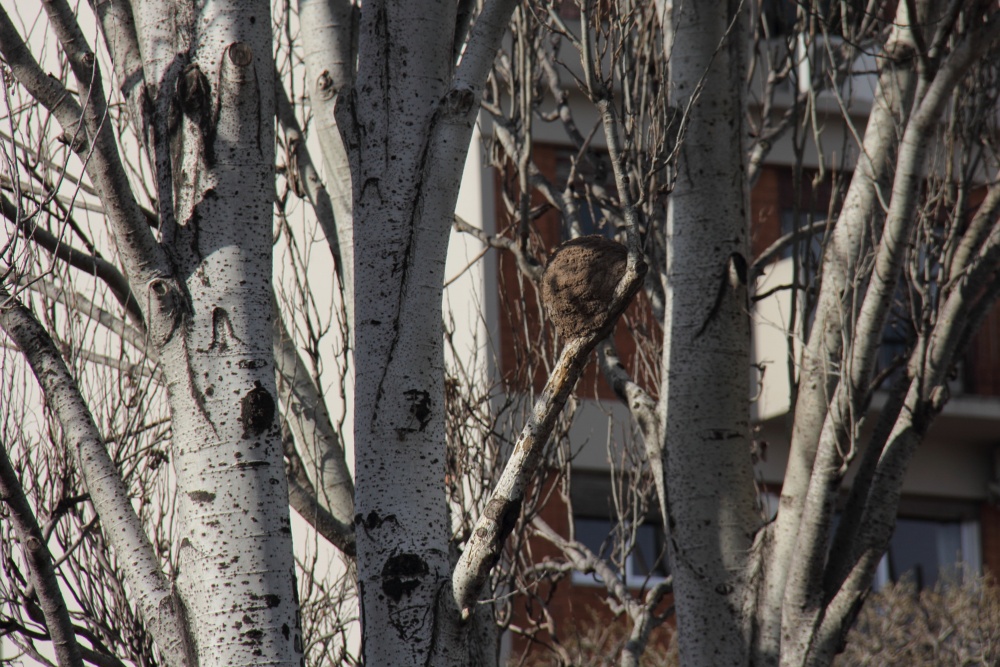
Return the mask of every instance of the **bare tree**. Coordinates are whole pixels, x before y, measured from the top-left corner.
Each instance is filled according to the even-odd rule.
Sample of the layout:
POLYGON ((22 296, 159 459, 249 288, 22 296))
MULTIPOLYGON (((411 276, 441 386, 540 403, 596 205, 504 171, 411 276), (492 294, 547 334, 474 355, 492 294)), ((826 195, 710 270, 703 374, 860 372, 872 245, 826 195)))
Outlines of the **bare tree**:
MULTIPOLYGON (((830 664, 853 621, 892 533, 906 465, 948 396, 947 378, 979 324, 995 304, 997 266, 989 239, 997 230, 994 65, 998 31, 995 13, 982 4, 770 3, 707 8, 664 2, 653 9, 641 3, 580 4, 573 8, 542 2, 515 16, 513 41, 498 63, 492 97, 484 106, 491 116, 497 168, 505 174, 508 229, 486 242, 513 256, 529 284, 533 282, 532 260, 544 252, 546 206, 560 212, 561 238, 572 238, 599 220, 601 232, 612 236, 636 215, 649 271, 644 294, 662 326, 662 360, 653 381, 636 382, 611 345, 601 359, 605 377, 628 408, 643 439, 669 542, 681 664, 830 664), (788 331, 793 412, 791 453, 777 517, 769 523, 757 508, 745 368, 750 367, 748 313, 752 304, 770 295, 754 293, 756 279, 788 249, 797 255, 790 284, 793 327, 788 331), (811 218, 815 203, 796 200, 795 226, 754 259, 749 255, 749 191, 775 142, 790 134, 798 184, 806 177, 806 147, 819 153, 813 185, 830 189, 822 222, 811 218), (535 137, 559 134, 570 148, 562 176, 534 158, 535 137), (905 330, 906 354, 888 366, 876 362, 884 330, 905 330), (849 132, 835 159, 825 152, 823 124, 833 108, 849 132), (875 81, 867 127, 857 127, 854 87, 875 81), (860 430, 876 390, 888 390, 872 436, 863 439, 860 430), (837 531, 833 516, 851 463, 859 470, 837 531)), ((564 553, 562 566, 590 571, 594 564, 571 539, 543 531, 564 553)), ((633 650, 622 650, 621 664, 631 664, 633 650)))
POLYGON ((778 35, 768 13, 736 2, 709 8, 662 2, 322 2, 229 4, 142 0, 93 0, 87 8, 49 0, 38 23, 17 3, 0 4, 0 55, 5 66, 0 323, 5 332, 0 474, 5 503, 0 624, 26 655, 44 662, 50 640, 59 664, 497 664, 500 628, 545 641, 564 664, 580 658, 557 641, 564 625, 545 609, 531 627, 514 621, 512 596, 539 602, 572 572, 598 575, 610 610, 629 622, 610 651, 623 666, 640 664, 655 632, 675 610, 682 664, 830 664, 853 620, 891 533, 905 465, 947 397, 946 376, 997 296, 996 80, 990 55, 1000 34, 1000 16, 982 2, 799 4, 778 35), (803 250, 789 288, 799 312, 789 336, 806 341, 795 361, 792 453, 777 519, 765 523, 754 482, 748 385, 753 282, 787 246, 803 250), (823 147, 817 104, 824 95, 854 130, 856 160, 831 177, 830 223, 800 225, 755 259, 751 256, 748 193, 775 142, 790 133, 801 152, 805 135, 823 147), (517 264, 521 289, 510 299, 523 375, 498 385, 456 348, 442 309, 445 257, 452 228, 473 235, 517 264), (632 415, 613 467, 615 537, 598 551, 540 516, 547 503, 562 503, 572 527, 573 390, 595 348, 602 374, 632 415), (509 224, 493 235, 454 217, 461 174, 478 118, 487 139, 509 224), (911 332, 906 358, 870 440, 859 440, 859 424, 882 377, 874 355, 896 304, 911 332), (671 577, 634 589, 622 575, 640 524, 654 518, 668 535, 671 577), (848 89, 861 57, 876 63, 878 83, 866 129, 854 128, 848 89), (565 172, 538 165, 538 137, 550 123, 564 133, 565 172), (859 472, 835 536, 830 518, 846 469, 857 457, 859 472), (288 505, 310 524, 309 547, 294 555, 288 505), (619 354, 618 318, 626 320, 633 353, 619 354), (823 238, 823 258, 807 262, 813 236, 823 238), (341 569, 326 573, 333 546, 341 569))

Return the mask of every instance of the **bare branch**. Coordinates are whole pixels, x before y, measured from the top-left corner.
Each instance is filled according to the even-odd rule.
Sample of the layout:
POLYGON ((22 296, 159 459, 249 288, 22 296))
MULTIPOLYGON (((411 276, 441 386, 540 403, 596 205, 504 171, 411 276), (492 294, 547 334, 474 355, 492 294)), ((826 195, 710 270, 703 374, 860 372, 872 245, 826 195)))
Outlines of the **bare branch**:
POLYGON ((533 283, 538 284, 544 271, 544 267, 533 257, 515 240, 499 236, 488 235, 480 229, 471 225, 459 216, 455 214, 453 227, 457 231, 470 234, 489 247, 510 251, 513 255, 520 271, 533 283))
POLYGON ((119 87, 126 99, 130 113, 140 139, 146 136, 147 132, 145 125, 149 120, 143 105, 146 93, 143 68, 136 29, 131 6, 127 0, 88 0, 98 19, 108 52, 110 55, 119 87))
POLYGON ((129 314, 133 322, 141 325, 143 320, 140 307, 131 290, 127 280, 115 266, 101 257, 75 248, 38 225, 32 219, 28 218, 4 196, 0 193, 0 213, 18 228, 26 239, 33 241, 56 257, 71 266, 101 279, 110 289, 112 293, 129 314))
POLYGON ((83 664, 72 623, 59 586, 49 550, 15 471, 11 464, 4 444, 0 442, 0 501, 5 503, 9 511, 9 518, 17 534, 30 569, 32 585, 36 593, 60 667, 79 667, 83 664))
POLYGON ((83 295, 60 287, 49 280, 41 279, 26 279, 21 282, 28 283, 28 288, 36 291, 52 301, 61 303, 70 310, 97 322, 110 331, 114 333, 145 356, 155 363, 157 355, 155 350, 149 349, 145 335, 131 327, 123 320, 102 308, 83 295))
POLYGON ((306 473, 295 449, 293 436, 287 422, 283 426, 283 444, 288 462, 286 466, 289 488, 289 500, 291 507, 323 537, 338 548, 347 556, 351 558, 356 557, 356 547, 353 526, 339 520, 319 502, 316 491, 306 473))
MULTIPOLYGON (((54 0, 43 4, 52 26, 64 49, 80 89, 81 98, 86 102, 82 109, 82 121, 87 141, 93 144, 88 156, 83 145, 76 151, 84 156, 88 175, 101 195, 128 275, 142 285, 154 279, 172 275, 166 257, 149 228, 147 221, 136 201, 118 153, 118 148, 110 125, 107 121, 107 107, 99 65, 76 21, 75 14, 66 0, 54 0)), ((7 50, 6 44, 0 44, 0 49, 7 50)))
POLYGON ((188 634, 180 604, 162 570, 156 554, 130 502, 128 492, 114 463, 110 458, 88 408, 77 388, 74 380, 48 334, 31 313, 4 289, 0 287, 0 325, 20 348, 42 387, 47 403, 59 419, 95 508, 103 523, 105 535, 114 547, 141 614, 169 664, 178 666, 194 664, 187 643, 188 634))
POLYGON ((334 270, 342 286, 344 282, 342 260, 339 245, 337 226, 332 202, 328 191, 316 169, 299 123, 280 77, 276 74, 275 78, 276 106, 276 114, 284 132, 287 144, 288 161, 286 174, 293 190, 297 196, 308 198, 329 246, 334 265, 334 270))
POLYGON ((333 544, 353 551, 354 486, 346 463, 344 449, 333 426, 325 403, 299 355, 278 311, 276 300, 272 300, 273 320, 273 343, 276 374, 279 396, 287 426, 300 447, 299 451, 304 460, 305 472, 316 490, 316 501, 331 517, 338 529, 333 544))
POLYGON ((536 401, 531 414, 518 439, 511 457, 456 566, 453 577, 454 596, 464 618, 468 619, 491 570, 499 559, 504 545, 518 517, 527 484, 533 476, 555 422, 582 371, 591 351, 598 341, 610 334, 617 320, 641 285, 647 267, 641 261, 633 267, 630 263, 617 286, 605 320, 593 333, 567 341, 541 395, 536 401))
POLYGON ((667 517, 668 493, 665 483, 663 460, 663 429, 656 402, 638 385, 631 378, 621 362, 612 336, 598 344, 598 360, 602 373, 618 397, 627 407, 633 420, 638 426, 642 435, 646 456, 646 461, 652 470, 657 493, 661 518, 666 526, 667 517))
POLYGON ((804 240, 810 239, 816 234, 823 233, 832 228, 834 223, 829 220, 824 220, 801 227, 778 238, 755 259, 751 266, 749 280, 750 284, 763 273, 766 266, 789 247, 804 240))

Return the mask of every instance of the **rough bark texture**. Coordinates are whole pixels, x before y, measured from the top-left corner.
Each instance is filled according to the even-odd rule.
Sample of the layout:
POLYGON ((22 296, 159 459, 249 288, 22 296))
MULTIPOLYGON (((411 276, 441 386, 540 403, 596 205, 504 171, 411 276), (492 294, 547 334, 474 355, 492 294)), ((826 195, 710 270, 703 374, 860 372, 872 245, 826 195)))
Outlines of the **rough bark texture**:
MULTIPOLYGON (((446 6, 428 14, 418 5, 367 4, 362 15, 356 115, 365 126, 357 156, 358 170, 354 175, 355 291, 366 296, 355 301, 356 408, 355 415, 357 540, 364 658, 368 664, 419 665, 427 662, 434 648, 439 599, 450 570, 448 555, 449 521, 441 490, 444 471, 443 359, 440 308, 446 238, 439 229, 444 221, 423 216, 424 164, 433 118, 449 77, 450 37, 441 34, 441 26, 454 24, 446 6), (409 119, 407 126, 397 120, 402 109, 409 119)), ((461 664, 455 653, 447 664, 461 664)))

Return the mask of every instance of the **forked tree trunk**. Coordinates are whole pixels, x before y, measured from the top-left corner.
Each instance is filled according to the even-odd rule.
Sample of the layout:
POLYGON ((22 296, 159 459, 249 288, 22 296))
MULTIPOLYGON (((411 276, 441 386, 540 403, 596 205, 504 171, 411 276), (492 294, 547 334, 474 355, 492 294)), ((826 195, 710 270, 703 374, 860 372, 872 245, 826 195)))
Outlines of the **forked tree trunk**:
POLYGON ((444 490, 445 459, 444 378, 442 299, 446 251, 461 177, 483 85, 513 7, 512 0, 485 2, 456 68, 453 61, 454 4, 371 2, 362 7, 356 88, 338 98, 338 120, 351 161, 353 181, 356 391, 355 396, 356 497, 355 508, 364 659, 368 665, 467 665, 469 624, 461 622, 452 591, 449 547, 451 528, 444 490))

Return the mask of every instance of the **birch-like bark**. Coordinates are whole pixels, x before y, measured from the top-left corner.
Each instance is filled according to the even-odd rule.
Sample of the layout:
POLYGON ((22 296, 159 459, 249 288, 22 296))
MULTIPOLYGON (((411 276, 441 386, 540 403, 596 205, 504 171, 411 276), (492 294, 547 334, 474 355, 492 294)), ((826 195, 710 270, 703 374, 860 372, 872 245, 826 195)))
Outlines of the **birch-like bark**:
POLYGON ((300 0, 298 5, 303 53, 307 74, 307 82, 314 119, 312 129, 319 142, 325 167, 326 186, 332 208, 335 228, 323 230, 331 247, 337 246, 340 257, 349 329, 353 334, 354 294, 354 234, 351 169, 348 156, 337 122, 335 111, 340 94, 351 89, 354 81, 357 38, 356 9, 349 0, 300 0))
MULTIPOLYGON (((365 295, 355 299, 355 368, 356 527, 364 661, 372 665, 426 665, 434 649, 436 624, 442 622, 438 602, 451 565, 448 560, 449 519, 440 489, 444 462, 443 365, 440 307, 446 237, 436 229, 442 221, 422 216, 426 159, 434 115, 443 98, 450 73, 451 38, 445 26, 455 25, 448 8, 373 2, 363 7, 360 31, 358 88, 350 94, 351 118, 339 117, 353 159, 355 295, 365 295), (348 133, 364 124, 365 132, 356 139, 348 133)), ((461 646, 451 645, 452 661, 443 664, 460 664, 461 646)))
POLYGON ((132 9, 142 61, 146 89, 143 95, 146 101, 142 106, 142 140, 150 159, 155 183, 160 220, 165 242, 171 242, 177 221, 174 211, 174 181, 169 129, 172 119, 172 106, 182 71, 189 64, 194 15, 194 3, 171 0, 131 0, 132 9))
POLYGON ((274 166, 274 86, 269 3, 260 1, 251 3, 223 2, 203 5, 180 32, 190 29, 191 51, 171 103, 176 112, 170 138, 176 230, 166 235, 185 293, 175 331, 161 343, 161 357, 171 407, 180 538, 177 585, 184 603, 201 665, 297 665, 303 659, 280 424, 276 416, 277 401, 271 320, 271 243, 274 166))
POLYGON ((840 366, 846 328, 853 320, 860 300, 853 297, 858 266, 868 246, 867 230, 880 227, 900 137, 899 129, 907 117, 917 79, 912 63, 914 45, 905 3, 901 3, 885 50, 890 57, 882 67, 858 160, 842 209, 824 255, 821 282, 815 320, 803 355, 796 398, 789 459, 784 478, 778 515, 773 526, 772 550, 766 559, 759 625, 755 639, 755 652, 764 659, 777 662, 780 649, 781 610, 787 576, 793 556, 816 452, 827 409, 839 376, 834 370, 840 366))
POLYGON ((660 393, 664 420, 664 463, 669 500, 667 519, 681 661, 686 664, 745 665, 749 654, 749 620, 745 608, 750 591, 746 568, 752 540, 760 521, 754 510, 755 489, 751 470, 748 389, 750 346, 746 282, 749 226, 744 143, 744 87, 747 20, 742 3, 733 1, 718 6, 665 2, 663 15, 669 53, 671 105, 686 111, 688 118, 667 213, 666 320, 664 327, 663 386, 660 393))
POLYGON ((0 441, 0 500, 6 507, 8 519, 13 526, 29 569, 31 585, 34 588, 59 667, 82 667, 83 662, 70 616, 59 586, 51 554, 15 471, 9 459, 5 445, 0 441))
POLYGON ((453 72, 452 57, 455 8, 447 3, 366 3, 362 9, 357 84, 353 91, 341 93, 337 117, 351 158, 354 193, 354 241, 355 295, 355 328, 356 404, 355 408, 356 488, 355 506, 364 657, 369 665, 467 664, 468 652, 451 592, 448 550, 450 522, 442 491, 445 458, 442 299, 444 261, 460 180, 483 85, 513 7, 512 0, 486 2, 471 31, 461 64, 453 72))
POLYGON ((25 307, 0 288, 0 326, 20 348, 39 382, 48 406, 60 423, 107 539, 113 548, 137 607, 151 635, 163 654, 167 664, 181 666, 198 664, 193 653, 183 607, 163 572, 155 551, 131 504, 128 492, 70 372, 45 329, 25 307))

